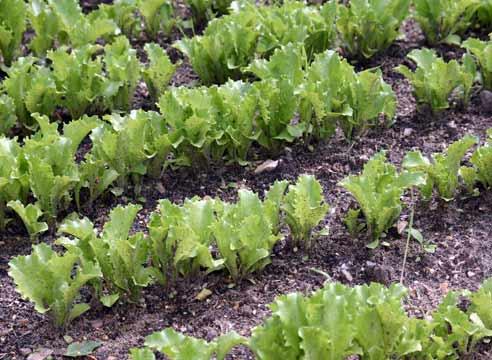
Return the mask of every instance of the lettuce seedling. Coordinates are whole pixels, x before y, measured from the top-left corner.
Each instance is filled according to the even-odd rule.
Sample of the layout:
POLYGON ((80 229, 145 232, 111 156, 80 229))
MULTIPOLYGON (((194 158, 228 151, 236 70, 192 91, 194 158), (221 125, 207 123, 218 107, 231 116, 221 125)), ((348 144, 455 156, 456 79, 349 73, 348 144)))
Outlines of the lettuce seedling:
POLYGON ((10 208, 20 217, 24 224, 30 237, 31 241, 36 240, 38 234, 42 233, 48 230, 48 226, 47 223, 38 221, 38 219, 42 217, 43 213, 39 207, 35 204, 29 204, 25 206, 18 200, 14 201, 9 201, 7 205, 10 208))
POLYGON ((357 74, 351 65, 334 51, 327 51, 316 56, 314 60, 306 71, 304 84, 300 88, 300 105, 299 109, 301 122, 305 124, 306 130, 305 141, 309 143, 310 139, 324 140, 333 135, 338 124, 348 139, 357 134, 362 134, 369 128, 378 123, 380 115, 384 115, 388 125, 392 123, 396 110, 396 97, 390 85, 384 82, 380 71, 367 70, 357 74))
POLYGON ((387 162, 385 152, 380 152, 371 158, 364 166, 362 173, 357 176, 352 175, 344 179, 340 184, 353 195, 360 207, 365 218, 367 229, 373 240, 367 247, 374 248, 378 246, 381 235, 390 229, 398 219, 402 210, 403 206, 401 202, 401 197, 406 189, 424 184, 425 180, 424 174, 420 172, 408 172, 398 173, 395 166, 387 162))
POLYGON ((338 8, 338 14, 336 23, 341 42, 342 48, 349 57, 356 58, 370 58, 379 52, 386 50, 398 37, 400 26, 407 16, 409 12, 410 0, 353 0, 347 5, 340 5, 338 8))
POLYGON ((33 195, 37 200, 37 204, 45 214, 50 226, 55 220, 59 210, 67 206, 71 199, 71 194, 79 181, 78 167, 74 160, 74 156, 80 143, 98 124, 95 118, 87 117, 74 121, 64 126, 63 136, 58 132, 56 124, 50 124, 47 117, 36 114, 32 115, 39 123, 40 131, 25 141, 22 151, 28 170, 29 185, 33 195))
POLYGON ((117 34, 119 30, 115 22, 106 16, 104 12, 93 11, 85 16, 77 0, 50 0, 46 1, 38 0, 33 0, 28 8, 30 21, 35 31, 35 35, 31 43, 31 47, 38 56, 44 56, 47 50, 54 47, 55 42, 77 48, 89 44, 94 44, 98 39, 103 38, 107 39, 117 34))
POLYGON ((492 25, 492 0, 480 0, 480 4, 477 9, 474 23, 476 23, 480 26, 486 29, 491 29, 492 25))
POLYGON ((473 54, 473 56, 477 59, 480 71, 481 77, 481 81, 484 88, 488 90, 492 90, 492 41, 485 42, 478 39, 470 38, 463 42, 462 47, 463 47, 473 54))
POLYGON ((485 187, 490 188, 492 187, 492 128, 487 131, 488 138, 486 144, 477 148, 473 154, 470 160, 476 172, 477 180, 481 182, 485 187))
POLYGON ((32 57, 21 57, 7 70, 7 76, 1 84, 2 91, 6 94, 13 100, 17 119, 21 125, 31 130, 36 130, 37 124, 32 117, 31 114, 38 112, 42 114, 49 115, 55 110, 59 97, 54 80, 48 68, 36 65, 37 58, 32 57))
POLYGON ((233 347, 247 342, 244 338, 233 331, 220 336, 210 342, 204 340, 186 336, 178 332, 171 328, 168 328, 162 331, 153 333, 145 338, 145 348, 139 349, 136 348, 131 350, 131 360, 148 359, 146 360, 155 358, 152 350, 157 351, 166 355, 171 359, 192 360, 212 360, 210 359, 224 360, 233 347))
POLYGON ((190 7, 192 14, 193 23, 195 26, 203 24, 213 19, 219 15, 224 15, 229 13, 229 9, 232 2, 232 0, 185 0, 185 3, 190 7))
POLYGON ((282 209, 285 214, 285 221, 290 229, 292 240, 292 244, 294 248, 300 246, 310 250, 312 246, 313 229, 324 219, 330 207, 325 203, 321 184, 311 175, 301 175, 295 184, 289 185, 288 190, 283 201, 282 209))
POLYGON ((103 68, 100 56, 94 59, 93 56, 99 47, 92 45, 88 45, 73 50, 69 53, 67 48, 63 47, 53 51, 49 51, 47 56, 52 62, 52 76, 56 84, 57 92, 62 94, 59 105, 66 107, 70 113, 72 119, 78 119, 90 108, 91 104, 97 101, 103 96, 104 82, 104 78, 101 76, 103 68))
POLYGON ((194 199, 187 199, 182 206, 172 204, 168 199, 160 201, 158 211, 152 214, 149 225, 150 240, 152 249, 152 262, 157 274, 157 278, 162 285, 176 280, 180 276, 187 276, 196 275, 202 267, 209 273, 222 267, 224 260, 215 260, 212 255, 210 247, 212 243, 212 231, 211 227, 214 221, 214 200, 193 198, 194 199))
POLYGON ((5 94, 1 94, 0 97, 0 135, 8 135, 17 123, 17 118, 15 104, 12 98, 5 94))
POLYGON ((172 88, 162 96, 159 102, 159 106, 169 129, 169 139, 174 150, 175 158, 173 162, 179 165, 195 166, 211 160, 220 161, 224 160, 244 163, 249 149, 253 141, 259 136, 254 126, 254 121, 257 100, 256 95, 249 84, 238 81, 231 81, 219 87, 179 88, 172 88))
POLYGON ((259 39, 256 51, 259 56, 268 58, 276 48, 290 44, 302 44, 309 58, 312 59, 313 55, 335 46, 336 38, 336 31, 335 20, 337 13, 338 2, 334 0, 325 2, 321 7, 306 6, 304 2, 288 1, 277 6, 259 7, 252 3, 247 3, 241 10, 241 12, 255 13, 258 24, 259 39))
POLYGON ((22 0, 2 0, 0 3, 0 54, 3 60, 3 62, 6 66, 10 66, 12 62, 19 53, 23 37, 24 32, 26 29, 27 21, 26 3, 22 0))
POLYGON ((461 105, 466 106, 470 100, 472 87, 476 76, 476 67, 475 63, 470 55, 466 54, 462 57, 462 65, 455 60, 447 62, 437 56, 434 50, 426 49, 420 49, 411 51, 408 57, 416 63, 417 68, 413 73, 407 66, 401 65, 394 69, 401 73, 411 82, 417 102, 420 104, 428 104, 433 112, 437 112, 450 107, 450 100, 454 100, 461 105))
POLYGON ((177 66, 171 62, 164 49, 157 44, 153 43, 147 43, 144 48, 148 56, 149 64, 143 71, 143 78, 146 83, 148 90, 153 101, 157 101, 167 88, 176 70, 177 66))
POLYGON ((16 138, 10 139, 0 136, 0 231, 4 231, 5 227, 9 220, 6 213, 7 207, 7 203, 13 200, 19 200, 23 202, 27 200, 29 185, 28 176, 25 170, 22 157, 22 150, 16 138))
POLYGON ((254 14, 244 13, 235 14, 212 20, 202 36, 196 36, 178 41, 174 46, 190 59, 191 64, 194 70, 199 76, 203 84, 207 85, 224 83, 229 79, 237 80, 242 76, 240 68, 247 65, 254 56, 258 35, 257 31, 253 28, 256 23, 254 14))
POLYGON ((460 35, 468 29, 471 24, 471 21, 479 5, 480 0, 413 0, 415 11, 415 18, 422 29, 428 43, 432 46, 442 42, 460 45, 460 35))
POLYGON ((267 209, 264 203, 259 199, 258 195, 248 190, 239 190, 239 200, 235 203, 228 203, 216 202, 217 218, 211 226, 218 250, 224 261, 224 265, 235 282, 240 281, 250 274, 262 269, 271 262, 270 255, 274 245, 281 237, 275 234, 272 225, 271 206, 267 209))
POLYGON ((31 255, 14 257, 9 263, 9 274, 13 279, 17 287, 17 291, 25 298, 33 302, 36 310, 40 313, 50 313, 56 325, 66 327, 71 321, 90 309, 89 303, 76 303, 81 288, 90 281, 101 277, 101 270, 95 263, 86 262, 83 267, 79 265, 80 253, 75 251, 67 251, 63 255, 59 255, 45 244, 33 246, 31 255))
POLYGON ((100 3, 97 9, 92 12, 100 13, 99 17, 108 18, 115 22, 120 31, 129 38, 133 37, 141 27, 140 23, 141 19, 136 15, 137 9, 137 0, 115 0, 110 4, 100 3))
POLYGON ((60 233, 71 235, 75 239, 61 238, 56 241, 70 251, 75 248, 83 254, 83 263, 94 262, 100 266, 102 273, 102 280, 92 284, 96 290, 96 294, 104 305, 110 307, 123 296, 127 296, 129 300, 134 302, 138 300, 141 289, 152 283, 154 271, 147 263, 150 253, 150 244, 141 232, 129 235, 136 216, 142 206, 136 205, 128 205, 115 207, 110 213, 109 220, 105 224, 102 232, 98 234, 93 225, 87 218, 80 219, 73 217, 66 219, 59 229, 60 233))
MULTIPOLYGON (((167 139, 167 131, 160 115, 154 112, 134 111, 124 117, 117 114, 108 115, 104 118, 113 126, 104 125, 100 126, 93 131, 91 135, 93 146, 89 161, 94 162, 114 171, 118 174, 117 182, 119 189, 115 189, 115 193, 127 190, 130 179, 135 186, 135 193, 139 194, 142 177, 147 174, 149 166, 159 172, 170 149, 167 139), (151 163, 156 159, 157 163, 151 163)), ((97 170, 91 165, 85 165, 84 170, 103 173, 104 169, 97 170)), ((114 172, 106 174, 110 178, 114 178, 114 172)), ((94 189, 93 185, 88 185, 94 189)))
POLYGON ((459 184, 459 173, 461 161, 468 150, 479 141, 477 138, 467 134, 466 136, 450 145, 446 152, 433 154, 431 159, 424 156, 418 151, 413 151, 406 154, 402 164, 405 169, 412 172, 425 173, 425 182, 419 186, 423 196, 427 199, 431 198, 434 187, 436 187, 442 199, 449 201, 453 199, 459 184))
POLYGON ((289 44, 275 50, 272 56, 267 60, 261 59, 255 61, 243 70, 254 74, 261 80, 253 84, 253 90, 257 95, 258 115, 256 121, 259 130, 258 143, 273 153, 279 153, 282 144, 292 142, 303 135, 305 126, 302 122, 296 123, 292 121, 298 109, 299 99, 297 90, 304 80, 304 74, 303 69, 307 63, 306 53, 300 45, 289 44))
POLYGON ((169 36, 176 23, 176 19, 172 2, 168 0, 137 0, 137 7, 144 20, 145 30, 152 39, 156 39, 159 31, 162 31, 165 36, 169 36))
POLYGON ((128 39, 124 36, 118 36, 112 43, 105 45, 105 54, 103 61, 107 75, 107 79, 105 82, 104 96, 107 107, 111 110, 130 111, 131 105, 137 84, 140 77, 141 66, 136 54, 136 50, 132 49, 128 39))

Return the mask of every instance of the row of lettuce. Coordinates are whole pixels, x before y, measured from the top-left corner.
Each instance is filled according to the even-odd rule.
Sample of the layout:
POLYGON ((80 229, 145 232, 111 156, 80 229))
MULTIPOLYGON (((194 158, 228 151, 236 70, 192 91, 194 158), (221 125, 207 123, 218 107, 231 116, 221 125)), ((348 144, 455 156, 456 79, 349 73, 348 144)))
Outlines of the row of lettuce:
MULTIPOLYGON (((87 112, 128 111, 138 81, 143 75, 154 101, 163 93, 175 69, 163 50, 151 43, 146 48, 150 63, 149 68, 142 67, 128 41, 115 24, 110 32, 112 37, 104 48, 94 44, 108 26, 90 23, 83 25, 90 18, 122 25, 130 24, 135 4, 131 1, 121 1, 111 5, 103 5, 96 11, 84 16, 76 0, 49 0, 32 2, 26 5, 30 12, 32 25, 40 22, 57 34, 52 34, 47 30, 37 30, 32 44, 42 43, 41 49, 32 51, 37 57, 22 58, 6 69, 8 78, 2 85, 0 132, 7 132, 16 120, 26 126, 30 125, 29 113, 51 114, 56 107, 65 107, 74 119, 87 112), (66 40, 69 36, 90 38, 86 40, 66 40), (94 35, 87 36, 86 31, 96 31, 94 35), (50 51, 55 43, 59 49, 50 51), (104 13, 107 18, 97 13, 104 13)), ((331 0, 320 7, 306 5, 301 2, 288 2, 279 6, 258 6, 249 2, 233 3, 231 14, 212 21, 203 35, 179 41, 174 45, 187 55, 204 84, 221 84, 230 79, 235 80, 249 76, 244 70, 256 58, 269 58, 278 48, 291 43, 304 48, 308 60, 329 48, 341 47, 345 56, 350 58, 361 52, 366 58, 388 47, 398 35, 398 29, 409 10, 409 0, 388 0, 384 1, 354 1, 348 6, 331 0), (342 38, 341 46, 336 38, 342 38)), ((416 1, 417 19, 436 16, 428 21, 427 28, 447 34, 434 37, 450 38, 448 32, 460 32, 460 25, 465 24, 463 12, 475 14, 479 8, 483 14, 491 3, 475 0, 434 2, 416 1)), ((486 79, 485 86, 490 88, 490 68, 486 58, 489 44, 471 42, 467 46, 477 57, 486 79)), ((5 10, 1 12, 8 15, 2 22, 16 22, 16 13, 24 9, 24 2, 19 0, 5 0, 1 3, 5 10)), ((22 37, 23 31, 14 31, 15 25, 3 25, 5 40, 0 41, 4 53, 10 48, 7 41, 22 37)), ((143 2, 139 6, 153 6, 151 13, 160 13, 163 0, 143 2)), ((430 80, 437 89, 446 83, 434 77, 430 80)))
MULTIPOLYGON (((291 1, 281 5, 259 6, 250 1, 210 0, 190 0, 186 3, 191 8, 194 21, 199 22, 213 18, 215 14, 231 13, 223 17, 210 22, 203 37, 195 37, 188 48, 193 61, 198 53, 206 56, 203 62, 215 59, 226 69, 232 70, 237 66, 246 66, 254 56, 265 56, 275 48, 290 42, 301 42, 314 51, 341 46, 350 57, 368 58, 385 49, 398 37, 400 24, 408 17, 412 6, 412 15, 420 24, 428 42, 432 45, 442 42, 458 43, 460 35, 474 25, 490 28, 492 23, 492 3, 488 0, 386 0, 352 1, 348 4, 332 0, 321 6, 313 6, 300 2, 291 1)), ((130 37, 143 31, 153 40, 159 32, 169 35, 173 28, 184 26, 169 0, 118 0, 111 4, 100 4, 97 9, 85 15, 76 0, 1 0, 0 7, 0 50, 5 65, 9 65, 20 52, 24 33, 28 29, 34 34, 28 43, 29 48, 38 56, 43 56, 50 49, 59 44, 75 47, 94 43, 98 40, 111 41, 114 36, 122 33, 130 37)), ((204 78, 205 83, 213 78, 204 78)))
MULTIPOLYGON (((1 137, 0 202, 0 226, 5 227, 8 218, 7 203, 18 200, 23 204, 36 200, 29 208, 32 215, 38 214, 50 223, 74 200, 80 209, 82 199, 86 199, 89 204, 108 190, 118 195, 132 187, 138 195, 144 175, 159 178, 168 166, 176 167, 223 161, 245 163, 253 144, 277 154, 284 146, 295 141, 308 143, 328 139, 339 127, 347 138, 363 133, 370 127, 380 123, 381 114, 385 114, 387 125, 393 118, 396 104, 395 96, 390 86, 382 80, 380 72, 368 70, 358 73, 336 53, 331 50, 319 55, 310 65, 305 65, 305 49, 291 44, 276 51, 269 60, 256 60, 246 70, 256 74, 261 80, 251 84, 238 81, 219 86, 190 88, 174 88, 164 94, 159 101, 162 114, 150 111, 134 111, 124 116, 113 114, 100 119, 86 116, 65 125, 60 134, 57 123, 50 123, 46 115, 32 114, 40 130, 33 135, 22 140, 1 137), (75 157, 88 134, 90 134, 90 148, 79 163, 75 157)), ((437 111, 448 106, 449 94, 462 95, 463 103, 469 97, 473 76, 459 76, 459 71, 469 67, 453 61, 446 64, 429 50, 415 50, 410 56, 420 65, 414 73, 400 66, 400 70, 415 78, 417 97, 437 111), (444 68, 439 80, 463 81, 445 89, 447 96, 443 96, 430 80, 439 77, 437 70, 444 68)))
POLYGON ((267 58, 279 47, 289 43, 302 44, 306 49, 309 58, 328 49, 340 48, 346 58, 353 59, 367 59, 387 49, 400 35, 400 26, 408 16, 412 7, 412 17, 420 24, 429 46, 434 46, 442 42, 460 44, 460 36, 475 25, 491 29, 492 25, 492 2, 488 0, 371 0, 343 2, 331 0, 319 7, 306 5, 301 2, 287 2, 279 6, 258 6, 249 2, 233 2, 231 14, 211 21, 202 36, 196 36, 178 41, 175 46, 188 57, 195 71, 205 84, 221 84, 230 79, 242 79, 241 68, 248 66, 254 58, 267 58))
MULTIPOLYGON (((0 53, 4 65, 9 66, 19 56, 26 52, 23 43, 34 56, 44 58, 49 50, 61 46, 76 48, 101 42, 110 43, 118 36, 123 34, 130 38, 138 36, 142 33, 146 34, 147 39, 157 40, 159 34, 169 36, 174 28, 183 25, 170 0, 117 0, 109 4, 104 3, 99 4, 97 9, 87 14, 84 13, 77 0, 1 0, 0 5, 0 53), (24 37, 25 32, 28 36, 24 37)), ((189 2, 197 17, 204 17, 207 11, 224 6, 218 6, 220 1, 204 0, 190 0, 189 2)))
POLYGON ((89 304, 78 302, 80 288, 90 284, 93 294, 106 306, 111 306, 117 301, 137 301, 142 288, 156 282, 162 285, 172 285, 179 279, 224 269, 235 282, 268 265, 273 247, 282 237, 280 230, 284 225, 288 226, 291 246, 309 249, 315 236, 314 229, 324 218, 329 206, 324 202, 321 185, 312 176, 302 175, 294 185, 284 181, 276 181, 266 193, 263 200, 255 193, 244 189, 239 191, 238 200, 232 203, 210 198, 189 198, 181 205, 174 204, 167 200, 161 200, 157 210, 151 214, 148 226, 148 236, 141 232, 130 234, 135 219, 142 206, 135 205, 119 206, 112 210, 102 230, 98 232, 88 218, 79 218, 77 214, 70 216, 60 225, 58 232, 63 235, 54 243, 64 247, 65 251, 60 255, 47 244, 34 245, 30 255, 16 257, 11 260, 9 272, 22 296, 35 304, 35 309, 42 313, 48 312, 58 326, 66 326, 70 321, 89 309, 89 304))
POLYGON ((104 46, 96 45, 87 45, 73 49, 62 46, 55 50, 49 51, 45 60, 31 56, 18 59, 6 71, 7 76, 0 85, 0 133, 10 134, 15 127, 22 134, 36 129, 37 125, 31 114, 40 113, 55 119, 55 109, 66 109, 72 119, 77 119, 84 114, 103 114, 109 112, 127 112, 131 109, 135 92, 140 80, 144 79, 151 98, 155 101, 167 88, 177 66, 171 62, 164 49, 154 43, 149 43, 144 46, 149 62, 144 66, 139 62, 136 52, 131 46, 127 38, 120 35, 111 43, 104 46))
MULTIPOLYGON (((71 50, 63 47, 48 53, 49 65, 34 57, 20 58, 7 71, 7 76, 0 85, 0 133, 9 134, 15 129, 22 134, 37 129, 37 123, 31 114, 38 113, 57 119, 55 109, 65 108, 74 120, 87 113, 128 112, 132 107, 132 100, 140 80, 144 79, 151 99, 157 102, 171 131, 186 129, 189 139, 180 146, 191 142, 192 146, 216 159, 222 159, 224 147, 229 161, 244 161, 251 144, 255 142, 270 150, 277 151, 282 142, 291 142, 301 137, 305 141, 327 139, 339 125, 348 139, 357 133, 363 133, 384 115, 391 125, 395 112, 397 99, 391 88, 382 78, 380 71, 371 69, 356 73, 351 65, 334 51, 328 50, 315 56, 312 62, 308 61, 307 49, 302 45, 290 43, 275 50, 268 60, 259 59, 244 67, 235 69, 243 74, 260 80, 251 82, 231 81, 219 86, 188 88, 167 88, 177 66, 171 62, 163 49, 152 42, 145 46, 149 62, 143 68, 125 36, 104 47, 93 45, 71 50), (221 144, 232 143, 215 149, 207 149, 214 140, 221 144)), ((492 41, 469 39, 461 45, 469 51, 461 59, 447 62, 430 49, 413 50, 408 56, 417 66, 414 72, 404 65, 394 68, 411 81, 418 104, 429 106, 434 113, 453 106, 467 106, 477 81, 484 89, 492 90, 492 67, 489 60, 492 49, 492 41)))
MULTIPOLYGON (((66 109, 73 120, 85 114, 101 114, 114 111, 127 113, 132 107, 132 101, 139 82, 144 80, 152 101, 157 102, 166 118, 179 117, 185 120, 167 120, 193 128, 199 144, 209 132, 221 132, 231 124, 217 125, 217 117, 227 118, 233 104, 215 104, 232 101, 224 98, 233 93, 241 100, 236 106, 243 117, 233 113, 236 123, 233 127, 236 148, 231 156, 235 160, 244 160, 250 142, 256 141, 268 148, 277 148, 279 143, 301 137, 305 140, 325 138, 333 133, 337 121, 349 138, 358 130, 362 132, 383 114, 391 121, 396 107, 396 98, 390 87, 382 79, 380 72, 368 70, 356 74, 350 64, 331 50, 313 56, 327 46, 317 47, 324 36, 316 36, 316 41, 306 41, 289 36, 282 41, 272 40, 271 30, 261 29, 262 43, 267 59, 254 60, 255 55, 243 57, 239 45, 233 45, 230 49, 239 53, 230 56, 221 54, 227 42, 214 35, 207 41, 205 35, 183 40, 177 46, 190 56, 197 72, 205 83, 223 82, 232 78, 260 78, 251 85, 237 82, 218 86, 166 90, 177 66, 172 63, 162 48, 152 42, 145 46, 148 63, 142 66, 126 37, 120 35, 104 46, 90 44, 71 49, 65 46, 47 52, 47 58, 23 57, 6 69, 7 76, 0 86, 0 133, 9 134, 14 130, 23 134, 37 128, 37 124, 31 114, 36 113, 47 115, 56 120, 61 114, 56 109, 66 109), (204 44, 210 45, 212 39, 217 49, 198 50, 195 62, 191 53, 204 44), (205 81, 218 71, 235 72, 221 75, 220 81, 205 81), (296 114, 301 118, 300 124, 295 123, 296 114)), ((492 42, 469 39, 462 44, 468 51, 459 62, 455 60, 446 62, 429 49, 415 50, 408 57, 417 64, 417 70, 413 72, 403 65, 395 68, 411 81, 418 102, 429 105, 434 112, 447 108, 452 104, 467 105, 478 76, 484 89, 491 90, 492 68, 488 60, 492 47, 492 42)), ((245 2, 242 6, 252 12, 251 19, 264 18, 255 13, 265 11, 280 22, 274 12, 298 13, 291 19, 302 25, 302 17, 319 9, 296 2, 277 7, 257 7, 245 2)), ((330 7, 340 6, 331 1, 318 10, 322 13, 336 14, 330 7)), ((225 29, 220 22, 227 21, 227 16, 211 22, 210 28, 225 29)), ((242 42, 248 37, 240 32, 233 37, 242 42)), ((244 20, 248 18, 240 12, 237 17, 244 20)), ((355 2, 350 7, 363 6, 355 2)), ((287 23, 290 30, 295 25, 287 23)), ((262 26, 254 26, 255 31, 262 26)))
MULTIPOLYGON (((317 239, 326 235, 327 229, 315 230, 326 217, 329 208, 324 199, 321 184, 312 176, 302 174, 294 185, 284 181, 276 181, 266 193, 262 201, 257 194, 247 190, 240 190, 235 204, 208 198, 194 198, 186 200, 183 205, 176 205, 167 200, 160 201, 158 209, 150 217, 147 236, 141 232, 129 235, 134 221, 141 207, 137 205, 119 206, 112 211, 102 231, 97 231, 89 219, 71 215, 58 227, 58 234, 66 234, 55 242, 67 250, 61 255, 45 244, 35 245, 30 255, 16 257, 11 260, 9 273, 23 297, 33 301, 37 311, 50 312, 58 325, 67 325, 71 320, 89 309, 87 303, 76 303, 81 288, 88 284, 94 289, 93 293, 105 306, 111 306, 118 300, 136 301, 142 288, 156 281, 163 285, 170 285, 180 278, 224 269, 234 281, 239 281, 270 263, 270 255, 275 244, 286 234, 291 247, 310 250, 317 239)), ((419 189, 423 199, 429 199, 434 192, 447 201, 453 199, 461 186, 476 195, 478 186, 485 188, 492 186, 492 131, 487 142, 474 151, 467 166, 461 166, 464 156, 479 139, 468 135, 450 145, 446 152, 434 154, 429 158, 416 151, 409 152, 405 157, 400 171, 385 159, 385 152, 376 154, 367 162, 361 174, 347 177, 339 183, 354 196, 359 206, 358 210, 351 209, 346 216, 345 223, 350 232, 356 235, 365 228, 372 241, 367 247, 375 248, 382 234, 388 232, 398 220, 404 206, 401 199, 407 189, 419 189)), ((20 202, 8 204, 16 210, 29 228, 44 230, 47 226, 37 220, 39 214, 34 204, 24 208, 20 202)))
POLYGON ((131 349, 129 359, 134 360, 155 360, 154 352, 165 354, 170 360, 223 360, 234 347, 239 345, 246 346, 252 351, 256 359, 272 360, 281 359, 340 360, 355 357, 362 360, 399 359, 443 359, 447 360, 469 358, 477 351, 477 344, 492 337, 492 278, 484 282, 478 291, 450 291, 435 310, 423 318, 409 317, 402 304, 407 294, 406 288, 396 284, 387 288, 379 284, 362 285, 351 288, 338 283, 327 283, 324 287, 308 296, 298 293, 279 296, 270 306, 271 315, 253 329, 250 338, 243 337, 232 331, 220 336, 210 342, 182 334, 170 328, 148 335, 145 340, 145 347, 131 349), (467 308, 462 306, 468 301, 467 308))

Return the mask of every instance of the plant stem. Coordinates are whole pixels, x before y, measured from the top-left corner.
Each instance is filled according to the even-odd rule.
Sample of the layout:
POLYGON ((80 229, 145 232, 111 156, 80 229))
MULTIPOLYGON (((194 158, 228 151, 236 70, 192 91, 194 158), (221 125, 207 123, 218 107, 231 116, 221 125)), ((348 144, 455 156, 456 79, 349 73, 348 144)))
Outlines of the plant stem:
POLYGON ((410 214, 409 225, 407 232, 407 236, 404 255, 402 267, 400 280, 400 284, 403 285, 404 278, 405 274, 405 269, 408 255, 410 238, 411 236, 411 230, 413 229, 414 215, 415 210, 414 195, 414 189, 412 186, 411 191, 411 197, 412 205, 410 214))

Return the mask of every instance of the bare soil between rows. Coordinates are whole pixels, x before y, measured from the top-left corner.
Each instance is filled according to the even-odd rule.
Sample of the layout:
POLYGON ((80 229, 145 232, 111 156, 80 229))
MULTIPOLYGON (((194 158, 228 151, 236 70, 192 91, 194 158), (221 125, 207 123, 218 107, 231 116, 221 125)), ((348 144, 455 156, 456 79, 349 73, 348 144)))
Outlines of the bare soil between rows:
MULTIPOLYGON (((397 64, 406 63, 405 56, 411 49, 424 46, 422 37, 413 21, 408 21, 404 27, 406 35, 383 54, 366 64, 358 64, 358 69, 379 66, 397 94, 399 103, 395 124, 390 128, 372 130, 352 143, 348 143, 339 135, 325 143, 315 145, 312 151, 300 146, 287 147, 275 160, 279 160, 278 168, 270 172, 254 174, 255 166, 268 158, 261 154, 253 155, 250 167, 211 165, 205 168, 169 171, 158 181, 145 181, 141 199, 134 199, 131 194, 118 198, 108 195, 100 199, 89 209, 84 209, 83 214, 100 226, 104 223, 111 208, 121 203, 141 201, 143 208, 133 230, 144 230, 150 213, 154 210, 159 199, 164 198, 177 202, 196 195, 234 199, 238 188, 247 187, 262 193, 274 181, 280 179, 294 180, 302 173, 314 174, 323 186, 326 199, 332 208, 324 224, 330 227, 330 235, 320 239, 310 255, 292 251, 282 241, 275 249, 271 264, 262 272, 232 287, 225 274, 221 273, 181 281, 176 288, 165 288, 155 285, 144 290, 138 304, 119 304, 110 309, 95 307, 74 322, 66 332, 59 332, 46 317, 36 313, 31 304, 21 299, 7 273, 9 260, 14 256, 29 253, 31 245, 20 224, 14 222, 0 239, 0 359, 22 359, 42 348, 52 350, 54 358, 60 358, 68 346, 63 335, 68 335, 76 341, 87 339, 103 342, 94 354, 96 359, 126 359, 129 348, 143 345, 143 338, 154 331, 169 327, 209 340, 232 329, 245 336, 269 314, 268 305, 277 295, 297 291, 308 293, 322 286, 327 279, 320 272, 327 273, 332 280, 352 285, 376 281, 388 284, 399 281, 406 238, 395 230, 390 232, 385 240, 389 244, 372 251, 366 248, 366 238, 352 239, 342 224, 343 214, 356 203, 337 183, 347 175, 359 172, 366 161, 378 151, 386 149, 391 161, 398 165, 407 151, 417 148, 428 154, 444 150, 450 143, 468 133, 484 137, 486 129, 492 127, 492 115, 482 113, 478 93, 466 110, 448 110, 433 119, 427 112, 417 110, 409 83, 392 70, 397 64), (196 300, 196 295, 205 287, 213 292, 205 301, 196 300)), ((477 198, 462 194, 449 204, 436 198, 429 202, 418 201, 415 205, 415 227, 421 231, 426 239, 438 246, 434 254, 425 253, 417 243, 412 241, 404 284, 409 288, 409 295, 406 304, 408 311, 415 316, 423 316, 434 308, 447 291, 454 289, 476 289, 485 278, 492 276, 492 193, 484 190, 477 198)), ((175 76, 176 84, 187 84, 197 79, 186 62, 175 76)), ((474 359, 492 359, 492 346, 483 344, 474 359)), ((252 354, 244 348, 236 348, 229 358, 252 359, 252 354)), ((447 58, 456 57, 457 50, 443 47, 438 50, 447 58)), ((55 236, 47 235, 41 241, 52 242, 55 236)), ((402 215, 401 221, 408 220, 408 208, 402 215)), ((146 104, 143 97, 136 104, 146 104)))

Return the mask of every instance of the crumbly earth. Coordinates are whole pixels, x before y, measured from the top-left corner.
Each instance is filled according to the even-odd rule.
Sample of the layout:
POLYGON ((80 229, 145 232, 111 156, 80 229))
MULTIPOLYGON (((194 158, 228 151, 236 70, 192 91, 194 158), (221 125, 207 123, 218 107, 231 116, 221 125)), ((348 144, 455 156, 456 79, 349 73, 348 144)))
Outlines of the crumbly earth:
MULTIPOLYGON (((347 175, 358 173, 366 161, 376 152, 385 149, 392 163, 399 164, 407 151, 418 148, 426 154, 444 150, 450 143, 468 133, 484 137, 486 129, 492 127, 492 116, 481 112, 480 98, 476 93, 467 109, 447 111, 434 118, 425 110, 417 109, 410 84, 392 69, 399 64, 407 62, 405 55, 413 49, 425 45, 417 25, 408 20, 403 27, 405 36, 384 53, 366 64, 355 64, 360 69, 379 66, 397 94, 399 103, 396 120, 392 127, 372 130, 352 143, 347 143, 340 134, 326 143, 313 144, 313 151, 301 146, 288 147, 274 159, 279 161, 278 167, 270 172, 254 174, 255 167, 268 157, 263 153, 252 154, 253 162, 248 166, 211 165, 201 169, 182 169, 168 172, 158 181, 145 180, 141 198, 135 199, 131 194, 118 198, 107 195, 81 212, 99 226, 103 225, 111 208, 121 203, 141 202, 144 208, 139 215, 133 230, 145 230, 149 215, 155 208, 159 199, 167 198, 178 203, 195 195, 234 199, 238 188, 247 187, 262 193, 277 179, 295 180, 302 173, 314 174, 322 184, 327 202, 332 206, 324 225, 330 228, 330 235, 319 239, 313 252, 308 255, 293 251, 283 242, 276 246, 271 263, 265 270, 234 286, 223 273, 180 281, 175 288, 165 288, 156 285, 144 290, 138 304, 119 304, 110 309, 95 306, 63 332, 53 327, 49 319, 35 312, 31 304, 21 299, 7 273, 8 262, 13 256, 29 253, 31 244, 19 222, 12 223, 0 240, 0 359, 23 359, 33 352, 50 351, 55 358, 60 358, 68 345, 63 335, 68 335, 75 341, 89 339, 103 342, 91 359, 125 359, 131 347, 142 345, 144 337, 154 331, 169 327, 209 340, 232 329, 245 336, 269 314, 268 305, 277 295, 297 291, 308 293, 320 287, 328 279, 320 273, 326 273, 331 280, 353 285, 374 281, 386 283, 399 282, 406 240, 395 228, 384 240, 386 244, 373 251, 366 248, 367 238, 352 239, 342 224, 343 214, 356 203, 337 183, 347 175), (213 294, 204 301, 198 301, 195 296, 206 286, 213 294)), ((428 202, 418 201, 413 204, 415 211, 415 227, 421 231, 426 241, 437 246, 435 253, 426 253, 417 242, 411 243, 404 281, 409 290, 407 309, 414 316, 423 316, 434 308, 445 293, 453 289, 476 289, 483 280, 492 275, 492 249, 490 225, 492 221, 492 193, 484 190, 474 198, 461 193, 454 201, 446 203, 436 198, 428 202)), ((176 85, 190 84, 198 80, 188 63, 184 62, 173 80, 176 85)), ((492 359, 492 347, 484 344, 473 359, 492 359)), ((229 358, 249 359, 253 356, 245 348, 236 348, 229 358)), ((143 92, 138 92, 135 106, 149 108, 153 106, 143 92)), ((438 51, 447 58, 453 58, 461 54, 455 49, 441 46, 438 51)), ((409 213, 408 207, 401 216, 401 221, 408 221, 409 213)), ((44 237, 40 241, 52 242, 54 238, 53 234, 44 237)), ((411 205, 411 198, 405 198, 406 203, 411 205)), ((95 2, 87 0, 87 8, 95 2)))

